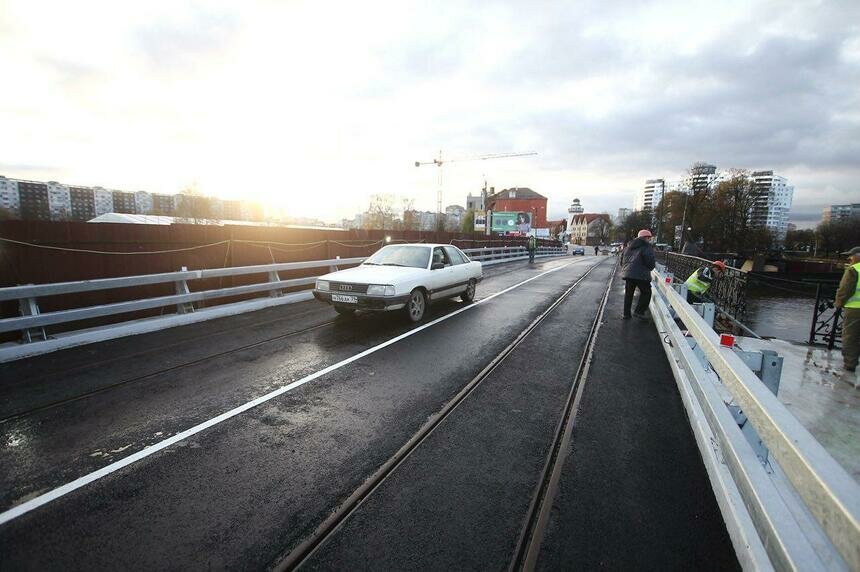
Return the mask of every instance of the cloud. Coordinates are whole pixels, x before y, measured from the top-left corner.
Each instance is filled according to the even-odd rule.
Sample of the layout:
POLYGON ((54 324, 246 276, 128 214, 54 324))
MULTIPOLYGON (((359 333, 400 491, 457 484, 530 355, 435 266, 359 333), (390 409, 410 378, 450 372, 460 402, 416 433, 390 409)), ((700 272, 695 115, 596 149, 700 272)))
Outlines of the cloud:
POLYGON ((15 33, 0 36, 0 73, 18 80, 18 90, 0 92, 0 121, 5 127, 0 153, 11 163, 64 170, 49 175, 116 186, 169 192, 196 178, 205 192, 229 196, 252 191, 284 203, 323 193, 331 204, 307 206, 346 217, 373 193, 414 194, 418 208, 434 208, 437 183, 434 169, 414 169, 412 161, 431 159, 440 148, 447 157, 533 150, 540 156, 519 160, 457 164, 445 170, 445 204, 462 202, 466 192, 477 192, 486 177, 495 187, 528 186, 549 197, 551 213, 562 213, 575 195, 591 210, 612 212, 632 204, 633 194, 648 177, 678 177, 693 161, 708 161, 724 168, 774 169, 797 186, 794 213, 806 218, 832 202, 845 202, 858 195, 860 142, 860 4, 855 1, 724 1, 716 11, 710 2, 691 0, 663 3, 552 2, 462 3, 441 10, 435 3, 411 2, 366 5, 250 0, 239 9, 222 2, 151 2, 132 12, 105 1, 99 22, 70 4, 56 21, 41 21, 38 32, 28 23, 39 21, 38 10, 24 0, 9 0, 0 11, 0 26, 15 33))
POLYGON ((184 11, 173 11, 152 21, 141 24, 138 28, 135 35, 137 46, 149 64, 155 68, 167 71, 175 69, 185 70, 204 63, 215 54, 225 51, 230 41, 239 31, 239 18, 235 13, 206 9, 196 4, 187 7, 184 11))

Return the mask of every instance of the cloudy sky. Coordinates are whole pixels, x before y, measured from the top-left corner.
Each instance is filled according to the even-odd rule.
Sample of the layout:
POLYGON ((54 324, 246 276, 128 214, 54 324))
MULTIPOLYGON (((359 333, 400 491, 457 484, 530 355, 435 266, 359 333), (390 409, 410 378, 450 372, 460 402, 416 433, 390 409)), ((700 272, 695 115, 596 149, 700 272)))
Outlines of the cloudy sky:
POLYGON ((722 168, 774 169, 796 186, 793 220, 803 227, 816 223, 825 204, 860 201, 860 2, 729 2, 606 2, 405 2, 177 1, 117 2, 2 0, 0 10, 0 175, 155 192, 174 192, 194 183, 204 193, 230 198, 243 197, 286 206, 289 213, 334 221, 364 208, 373 192, 414 198, 417 207, 434 210, 438 168, 413 166, 442 152, 444 159, 535 150, 535 157, 451 163, 443 171, 444 204, 463 203, 467 192, 478 192, 485 179, 494 187, 528 186, 550 198, 550 215, 561 217, 572 197, 579 197, 588 211, 614 211, 633 202, 633 193, 650 177, 678 178, 693 161, 708 161, 722 168))

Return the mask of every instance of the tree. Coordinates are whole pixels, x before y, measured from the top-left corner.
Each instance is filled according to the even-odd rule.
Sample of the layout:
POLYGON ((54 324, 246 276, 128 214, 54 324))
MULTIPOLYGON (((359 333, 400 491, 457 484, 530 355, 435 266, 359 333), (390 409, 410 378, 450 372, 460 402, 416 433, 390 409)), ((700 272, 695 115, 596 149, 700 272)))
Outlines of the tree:
POLYGON ((755 228, 752 221, 753 209, 757 195, 754 182, 744 170, 731 170, 728 177, 719 183, 714 189, 708 202, 700 209, 697 228, 708 249, 715 252, 737 252, 752 248, 756 250, 770 247, 773 241, 771 234, 755 228))
POLYGON ((418 230, 420 225, 420 220, 414 208, 414 199, 406 197, 401 199, 402 211, 402 215, 401 217, 403 230, 418 230))
POLYGON ((650 209, 647 209, 639 211, 635 211, 629 215, 620 225, 615 228, 614 236, 616 241, 623 242, 627 242, 635 238, 640 230, 645 229, 650 229, 652 226, 652 213, 650 209))
POLYGON ((815 246, 816 238, 814 229, 799 229, 797 230, 792 230, 787 232, 784 242, 785 249, 792 251, 803 251, 812 252, 815 246))
POLYGON ((461 219, 460 227, 460 231, 464 233, 470 233, 474 232, 474 217, 475 213, 474 209, 469 208, 465 211, 461 219))
POLYGON ((592 236, 598 239, 598 244, 608 244, 612 232, 613 226, 611 219, 608 213, 603 213, 594 221, 593 230, 593 235, 592 236))
POLYGON ((394 196, 386 194, 375 194, 370 196, 370 203, 364 225, 365 229, 393 229, 395 219, 394 196))
POLYGON ((177 218, 184 219, 195 224, 213 219, 212 207, 210 198, 202 195, 195 185, 190 185, 176 195, 176 204, 175 213, 177 218))
POLYGON ((838 220, 819 224, 815 232, 815 236, 817 244, 816 250, 818 254, 837 254, 848 250, 860 244, 860 227, 857 220, 838 220))

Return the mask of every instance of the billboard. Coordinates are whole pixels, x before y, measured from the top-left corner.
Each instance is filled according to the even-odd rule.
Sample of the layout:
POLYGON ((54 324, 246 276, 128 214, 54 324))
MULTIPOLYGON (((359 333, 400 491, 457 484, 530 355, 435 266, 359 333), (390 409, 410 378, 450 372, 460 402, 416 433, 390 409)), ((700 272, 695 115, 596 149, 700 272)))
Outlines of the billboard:
POLYGON ((531 214, 526 212, 492 212, 491 232, 516 232, 527 233, 531 227, 531 214))

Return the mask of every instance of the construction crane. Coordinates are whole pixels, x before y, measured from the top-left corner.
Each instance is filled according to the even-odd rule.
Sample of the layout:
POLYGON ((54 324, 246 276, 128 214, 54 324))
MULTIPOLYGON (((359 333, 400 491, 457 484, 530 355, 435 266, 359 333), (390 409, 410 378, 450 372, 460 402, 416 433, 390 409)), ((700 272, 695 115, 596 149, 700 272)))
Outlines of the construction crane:
POLYGON ((423 165, 436 165, 438 169, 437 213, 436 222, 436 229, 439 230, 441 226, 442 216, 442 205, 443 173, 442 166, 447 163, 472 161, 531 156, 537 155, 537 152, 507 153, 493 154, 471 157, 467 157, 452 159, 443 159, 441 150, 440 149, 438 157, 430 161, 423 162, 415 161, 415 166, 419 167, 423 165))

